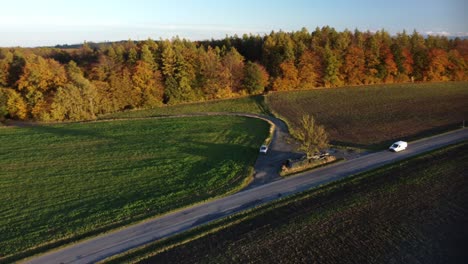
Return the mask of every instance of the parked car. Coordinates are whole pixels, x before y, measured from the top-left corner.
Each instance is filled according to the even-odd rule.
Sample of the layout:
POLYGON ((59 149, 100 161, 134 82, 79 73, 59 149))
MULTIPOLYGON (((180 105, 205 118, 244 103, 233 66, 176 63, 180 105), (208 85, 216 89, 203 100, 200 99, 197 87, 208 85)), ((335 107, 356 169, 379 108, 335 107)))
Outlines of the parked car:
POLYGON ((314 155, 310 157, 311 159, 316 160, 324 159, 328 156, 329 156, 331 155, 327 152, 316 152, 318 153, 314 153, 314 155))
POLYGON ((404 141, 398 141, 394 143, 389 147, 390 152, 391 151, 397 152, 402 151, 406 149, 408 145, 408 143, 404 141))
POLYGON ((266 154, 268 150, 268 146, 264 145, 263 144, 260 148, 260 153, 266 154))

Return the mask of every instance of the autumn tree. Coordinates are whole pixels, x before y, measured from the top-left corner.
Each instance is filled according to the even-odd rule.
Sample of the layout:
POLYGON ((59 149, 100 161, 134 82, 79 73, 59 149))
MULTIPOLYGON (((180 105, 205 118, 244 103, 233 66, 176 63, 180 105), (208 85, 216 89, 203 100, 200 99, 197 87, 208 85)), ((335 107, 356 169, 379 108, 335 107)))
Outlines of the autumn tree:
POLYGON ((336 54, 327 46, 324 51, 324 63, 325 67, 323 80, 324 82, 324 86, 327 87, 336 87, 341 86, 343 85, 343 81, 339 70, 341 66, 341 63, 336 54))
POLYGON ((144 57, 145 57, 144 53, 147 53, 143 50, 145 50, 145 46, 147 47, 149 52, 152 54, 152 58, 154 61, 156 67, 159 67, 160 57, 160 51, 159 44, 155 41, 149 38, 143 42, 142 41, 141 56, 140 60, 141 59, 145 60, 144 57))
POLYGON ((413 57, 410 50, 408 48, 404 48, 402 51, 402 55, 403 59, 402 64, 403 71, 401 72, 408 76, 411 76, 413 73, 413 66, 414 62, 413 57))
POLYGON ((249 94, 261 94, 265 89, 268 85, 269 76, 267 72, 264 67, 257 63, 249 62, 245 65, 244 72, 244 77, 243 84, 245 88, 249 94))
POLYGON ((274 32, 267 36, 263 46, 263 62, 267 69, 273 77, 278 77, 281 73, 281 69, 280 65, 286 61, 294 61, 295 59, 294 43, 289 34, 281 31, 276 33, 274 32))
POLYGON ((96 62, 97 58, 97 55, 94 50, 89 43, 85 41, 81 47, 76 51, 75 60, 79 62, 80 66, 84 67, 88 67, 96 62))
POLYGON ((332 45, 337 54, 340 58, 343 58, 352 42, 352 33, 348 30, 347 29, 342 32, 336 34, 338 35, 335 38, 334 43, 332 43, 332 45))
POLYGON ((317 87, 320 85, 321 77, 322 79, 321 64, 320 58, 318 54, 308 49, 305 49, 299 59, 298 70, 299 86, 301 89, 305 89, 317 87))
POLYGON ((20 94, 14 90, 9 88, 0 88, 0 117, 3 116, 3 117, 8 116, 11 118, 25 120, 28 116, 28 111, 27 106, 25 102, 20 94))
POLYGON ((96 117, 96 113, 98 113, 99 106, 97 105, 98 97, 97 93, 96 88, 87 78, 85 78, 84 74, 74 61, 70 61, 66 67, 67 76, 69 80, 66 85, 73 85, 79 89, 83 99, 83 103, 82 107, 86 115, 87 119, 93 119, 96 117))
POLYGON ((27 93, 31 93, 35 91, 46 92, 63 85, 67 80, 64 68, 57 61, 50 59, 45 59, 39 56, 33 55, 27 59, 21 77, 17 82, 18 90, 22 91, 26 91, 27 93))
POLYGON ((447 70, 449 74, 451 79, 457 81, 465 80, 468 76, 467 71, 468 70, 467 63, 458 51, 454 49, 449 51, 448 56, 449 63, 448 68, 447 70))
POLYGON ((98 114, 103 114, 112 112, 116 110, 111 103, 113 97, 109 94, 111 90, 109 82, 103 81, 92 80, 91 83, 96 87, 97 95, 98 114))
POLYGON ((28 105, 29 110, 34 119, 39 120, 48 120, 49 118, 50 105, 53 97, 58 88, 63 86, 67 81, 67 77, 63 66, 56 61, 51 59, 45 59, 39 56, 33 55, 26 58, 26 62, 23 69, 23 73, 20 78, 16 83, 18 91, 20 91, 24 96, 28 105))
POLYGON ((88 77, 92 80, 104 81, 108 81, 110 75, 116 72, 120 72, 124 66, 125 60, 124 55, 125 51, 121 45, 114 44, 99 54, 97 63, 92 67, 90 72, 88 72, 88 77))
POLYGON ((126 62, 129 67, 133 67, 136 63, 138 59, 138 53, 135 47, 133 47, 128 51, 127 56, 126 62))
POLYGON ((301 57, 304 52, 308 49, 309 49, 309 45, 311 41, 311 36, 307 29, 308 28, 303 27, 300 31, 296 31, 291 33, 291 40, 293 41, 294 45, 294 56, 296 59, 301 57))
POLYGON ((342 66, 342 71, 345 77, 346 83, 350 85, 358 85, 363 84, 366 77, 365 72, 366 69, 365 64, 365 54, 363 49, 357 46, 351 46, 347 51, 344 62, 342 66))
POLYGON ((9 82, 10 66, 13 61, 13 53, 9 51, 2 49, 0 49, 0 87, 5 87, 9 86, 9 82))
POLYGON ((83 75, 83 73, 74 61, 72 61, 67 65, 66 70, 69 81, 64 87, 59 87, 53 99, 51 106, 50 115, 51 119, 58 120, 86 120, 95 119, 98 112, 98 94, 95 86, 87 79, 83 75))
POLYGON ((7 87, 16 87, 17 85, 18 80, 22 77, 23 73, 23 70, 26 63, 26 60, 24 56, 25 55, 20 52, 15 50, 13 53, 13 58, 11 62, 8 66, 8 73, 5 73, 7 78, 7 87))
POLYGON ((441 49, 433 48, 428 53, 428 63, 426 75, 429 81, 445 81, 449 80, 447 70, 450 64, 447 52, 441 49))
POLYGON ((411 48, 411 52, 413 60, 413 73, 412 75, 416 81, 423 81, 427 80, 427 75, 426 77, 428 62, 428 51, 423 37, 418 32, 414 31, 410 38, 411 48))
POLYGON ((242 89, 242 85, 244 77, 244 58, 235 48, 231 48, 222 58, 221 61, 227 76, 228 85, 233 93, 239 93, 242 89))
POLYGON ((200 50, 200 73, 199 78, 200 84, 207 99, 221 98, 221 95, 227 93, 229 89, 229 82, 228 84, 229 77, 222 64, 220 55, 219 50, 209 48, 206 52, 204 50, 200 50))
POLYGON ((1 121, 7 116, 9 112, 8 111, 7 102, 8 104, 8 95, 7 97, 6 89, 2 88, 0 88, 0 121, 1 121))
POLYGON ((170 77, 174 77, 175 72, 176 58, 174 50, 172 46, 172 43, 168 40, 164 40, 166 41, 162 42, 161 48, 162 72, 163 76, 166 78, 170 77))
POLYGON ((186 50, 184 41, 177 39, 175 39, 173 43, 167 40, 161 43, 161 57, 162 65, 161 69, 164 79, 165 88, 164 99, 164 103, 174 104, 176 103, 192 101, 195 97, 194 90, 191 88, 195 78, 195 73, 185 55, 186 50))
POLYGON ((280 64, 281 73, 279 77, 277 77, 273 83, 272 87, 274 91, 282 91, 293 90, 298 88, 300 83, 299 77, 299 73, 293 61, 286 61, 280 64))
POLYGON ((171 76, 167 77, 166 76, 165 87, 164 98, 164 102, 167 104, 175 104, 179 102, 179 98, 183 98, 177 82, 175 78, 171 76))
POLYGON ((98 60, 100 62, 96 65, 95 65, 89 73, 89 77, 91 80, 106 81, 112 72, 115 71, 114 66, 114 65, 108 56, 101 55, 98 60))
POLYGON ((130 70, 124 67, 121 71, 111 73, 108 81, 108 85, 103 85, 100 87, 108 89, 101 93, 105 94, 107 98, 105 107, 107 109, 111 112, 126 109, 131 109, 139 106, 138 105, 139 99, 141 95, 133 88, 132 76, 130 70))
POLYGON ((298 128, 294 130, 294 135, 298 139, 300 143, 299 150, 306 153, 308 158, 312 157, 316 153, 324 150, 328 145, 328 135, 322 125, 317 124, 313 116, 307 114, 303 115, 298 128))
POLYGON ((115 55, 110 57, 115 65, 118 67, 120 67, 124 64, 125 60, 125 50, 123 46, 124 45, 115 45, 114 49, 115 51, 115 55))
POLYGON ((82 110, 82 105, 84 101, 78 88, 72 85, 67 85, 67 87, 61 88, 63 87, 58 88, 52 104, 51 103, 50 118, 57 121, 68 120, 77 120, 86 119, 86 113, 82 110))
POLYGON ((175 65, 175 70, 174 77, 178 84, 178 88, 179 90, 178 94, 181 95, 174 101, 183 102, 187 102, 194 101, 196 97, 192 86, 195 78, 194 72, 190 64, 185 55, 185 50, 184 43, 180 43, 175 46, 175 52, 176 56, 175 65))
POLYGON ((154 56, 149 47, 147 44, 143 44, 141 48, 140 60, 138 61, 145 63, 148 67, 149 65, 150 69, 155 70, 158 68, 157 64, 156 64, 154 56))
POLYGON ((380 78, 386 83, 393 83, 398 73, 398 68, 396 62, 395 64, 394 56, 390 49, 387 45, 383 44, 380 51, 381 57, 381 63, 380 78))
POLYGON ((138 100, 134 103, 140 107, 152 107, 157 106, 162 104, 163 94, 164 90, 162 82, 162 77, 159 71, 154 70, 154 66, 147 62, 143 60, 138 61, 134 69, 132 79, 135 92, 139 98, 135 100, 138 100))
POLYGON ((411 53, 408 47, 402 45, 397 43, 394 43, 391 47, 391 51, 394 57, 394 59, 397 69, 397 75, 395 79, 396 82, 406 82, 410 80, 410 77, 412 73, 412 69, 413 61, 411 53))
POLYGON ((378 83, 381 81, 378 76, 379 71, 379 67, 381 63, 380 58, 379 48, 379 44, 376 35, 370 35, 366 42, 365 51, 366 77, 363 84, 371 84, 378 83))

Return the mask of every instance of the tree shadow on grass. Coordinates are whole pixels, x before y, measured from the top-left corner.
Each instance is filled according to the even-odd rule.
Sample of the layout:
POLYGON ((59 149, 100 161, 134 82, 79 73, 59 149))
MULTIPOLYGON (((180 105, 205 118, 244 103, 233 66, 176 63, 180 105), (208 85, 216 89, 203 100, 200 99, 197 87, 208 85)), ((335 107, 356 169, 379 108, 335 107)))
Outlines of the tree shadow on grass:
POLYGON ((202 157, 201 161, 192 164, 188 174, 191 178, 195 178, 212 170, 215 169, 214 173, 225 174, 223 175, 213 175, 209 178, 204 179, 198 178, 200 182, 205 181, 206 190, 208 191, 207 196, 211 196, 214 194, 222 194, 236 187, 245 179, 247 170, 248 167, 253 166, 257 157, 257 149, 255 148, 241 145, 225 143, 215 143, 205 142, 189 141, 185 146, 195 146, 193 147, 182 147, 180 151, 185 154, 202 157), (210 187, 207 182, 214 178, 218 178, 218 183, 215 183, 210 187), (237 169, 237 173, 233 176, 230 169, 237 169), (223 177, 227 177, 231 178, 226 181, 223 177))
POLYGON ((261 111, 261 113, 269 116, 273 116, 272 111, 271 113, 270 109, 265 101, 265 96, 261 95, 258 95, 250 97, 255 103, 259 108, 261 111))
POLYGON ((35 125, 26 127, 23 128, 28 130, 40 133, 50 134, 62 137, 67 136, 79 137, 81 136, 98 139, 110 139, 110 137, 102 134, 96 131, 98 129, 81 129, 83 128, 78 129, 68 128, 67 125, 62 126, 42 125, 35 125))
MULTIPOLYGON (((218 164, 224 161, 231 161, 237 163, 243 163, 248 162, 255 159, 255 154, 257 150, 254 148, 235 144, 223 143, 197 142, 198 141, 187 141, 181 148, 181 153, 189 154, 190 155, 203 157, 210 164, 218 164), (188 146, 196 146, 194 147, 186 147, 188 146)), ((204 162, 201 165, 201 167, 206 166, 204 162)), ((197 170, 193 171, 196 172, 197 170)))

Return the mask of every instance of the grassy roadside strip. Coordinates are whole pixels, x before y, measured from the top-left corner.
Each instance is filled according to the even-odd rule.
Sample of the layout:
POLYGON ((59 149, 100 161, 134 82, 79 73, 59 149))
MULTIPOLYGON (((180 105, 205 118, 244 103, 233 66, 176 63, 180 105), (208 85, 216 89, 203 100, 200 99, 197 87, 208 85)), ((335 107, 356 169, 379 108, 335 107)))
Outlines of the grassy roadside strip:
POLYGON ((265 139, 264 144, 265 145, 269 146, 270 145, 273 138, 275 129, 276 129, 276 125, 272 122, 268 120, 264 120, 270 124, 269 134, 267 138, 265 139))
POLYGON ((176 235, 141 247, 104 260, 100 263, 130 263, 139 262, 175 247, 188 243, 197 239, 230 227, 247 220, 251 220, 280 208, 308 199, 324 197, 331 192, 360 186, 368 180, 377 178, 383 173, 393 170, 399 170, 402 165, 406 165, 412 162, 422 161, 434 155, 445 153, 457 148, 466 146, 468 142, 464 142, 449 146, 419 155, 396 163, 387 165, 367 172, 354 175, 338 181, 316 187, 310 190, 290 196, 281 198, 277 200, 224 218, 176 235))
POLYGON ((282 171, 280 172, 280 176, 284 177, 284 178, 298 174, 304 172, 310 171, 316 169, 333 164, 344 161, 343 157, 338 159, 335 159, 329 162, 324 162, 320 161, 312 163, 311 166, 307 166, 299 167, 299 168, 286 171, 282 171))

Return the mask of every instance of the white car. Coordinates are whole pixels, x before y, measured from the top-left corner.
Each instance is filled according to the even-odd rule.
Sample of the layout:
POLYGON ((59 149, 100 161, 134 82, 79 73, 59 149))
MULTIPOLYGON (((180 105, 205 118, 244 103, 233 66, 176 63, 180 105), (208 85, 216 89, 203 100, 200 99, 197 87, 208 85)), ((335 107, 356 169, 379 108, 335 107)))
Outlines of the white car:
POLYGON ((260 153, 266 154, 268 150, 268 146, 264 145, 263 144, 260 148, 260 153))
POLYGON ((398 141, 394 143, 389 147, 390 152, 391 151, 397 152, 402 151, 406 149, 408 145, 408 143, 404 141, 398 141))

